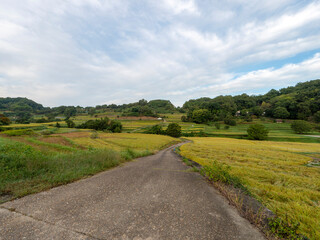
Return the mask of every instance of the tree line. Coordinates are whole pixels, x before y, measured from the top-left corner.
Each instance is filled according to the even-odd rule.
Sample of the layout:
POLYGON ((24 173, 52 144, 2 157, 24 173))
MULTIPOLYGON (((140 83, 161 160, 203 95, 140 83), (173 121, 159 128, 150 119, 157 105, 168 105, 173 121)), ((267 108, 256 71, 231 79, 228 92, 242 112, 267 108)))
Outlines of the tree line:
POLYGON ((244 93, 240 95, 233 96, 229 95, 222 96, 218 96, 214 98, 205 97, 197 99, 192 99, 185 102, 182 107, 176 107, 168 100, 153 100, 149 101, 142 99, 137 102, 133 103, 117 105, 113 104, 98 105, 94 107, 68 106, 51 107, 45 107, 27 98, 0 98, 0 112, 3 116, 18 123, 26 123, 34 121, 42 122, 49 121, 56 121, 58 117, 70 118, 70 117, 82 114, 87 114, 93 116, 108 111, 118 112, 123 116, 147 116, 158 117, 162 114, 180 112, 185 114, 181 121, 192 121, 198 123, 204 123, 210 121, 229 121, 236 116, 241 117, 250 121, 252 117, 267 117, 283 119, 289 119, 312 120, 320 123, 320 80, 313 80, 307 82, 299 83, 295 86, 284 88, 277 90, 273 89, 262 95, 249 95, 244 93), (44 115, 46 118, 36 120, 32 119, 34 115, 44 115))

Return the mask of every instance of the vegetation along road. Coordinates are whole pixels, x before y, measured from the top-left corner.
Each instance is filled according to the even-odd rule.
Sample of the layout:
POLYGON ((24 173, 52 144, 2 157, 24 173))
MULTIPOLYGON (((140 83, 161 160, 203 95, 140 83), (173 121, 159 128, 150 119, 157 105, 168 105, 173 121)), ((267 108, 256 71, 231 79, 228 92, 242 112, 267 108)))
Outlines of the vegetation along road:
POLYGON ((76 182, 9 202, 0 205, 0 239, 246 239, 264 239, 263 235, 246 220, 239 215, 218 192, 203 179, 200 174, 191 171, 173 151, 174 146, 161 151, 154 155, 138 159, 125 165, 76 182))

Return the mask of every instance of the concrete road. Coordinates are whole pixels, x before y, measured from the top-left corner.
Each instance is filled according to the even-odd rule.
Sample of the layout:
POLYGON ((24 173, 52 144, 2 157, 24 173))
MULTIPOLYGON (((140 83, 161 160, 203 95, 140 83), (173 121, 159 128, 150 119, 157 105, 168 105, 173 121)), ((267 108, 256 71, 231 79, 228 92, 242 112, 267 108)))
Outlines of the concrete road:
POLYGON ((197 173, 185 171, 188 169, 170 147, 154 155, 138 159, 125 165, 70 184, 52 189, 48 191, 32 195, 0 205, 0 239, 98 239, 117 239, 121 240, 134 239, 185 239, 224 239, 228 240, 233 239, 255 240, 264 239, 263 235, 246 220, 239 216, 236 210, 211 186, 197 173))

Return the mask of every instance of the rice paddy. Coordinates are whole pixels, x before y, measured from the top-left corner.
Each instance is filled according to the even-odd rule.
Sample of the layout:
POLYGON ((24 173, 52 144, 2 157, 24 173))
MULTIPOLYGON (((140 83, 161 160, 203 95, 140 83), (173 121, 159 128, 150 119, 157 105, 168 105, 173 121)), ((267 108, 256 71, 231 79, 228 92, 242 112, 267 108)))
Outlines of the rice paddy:
POLYGON ((319 144, 307 143, 279 142, 263 141, 263 142, 222 138, 189 138, 194 142, 186 144, 181 147, 181 155, 203 165, 209 165, 212 161, 217 161, 231 166, 230 174, 239 177, 242 182, 257 199, 261 201, 264 205, 284 219, 288 218, 293 222, 300 222, 300 232, 311 239, 320 239, 320 167, 310 167, 309 163, 320 157, 320 149, 319 144))

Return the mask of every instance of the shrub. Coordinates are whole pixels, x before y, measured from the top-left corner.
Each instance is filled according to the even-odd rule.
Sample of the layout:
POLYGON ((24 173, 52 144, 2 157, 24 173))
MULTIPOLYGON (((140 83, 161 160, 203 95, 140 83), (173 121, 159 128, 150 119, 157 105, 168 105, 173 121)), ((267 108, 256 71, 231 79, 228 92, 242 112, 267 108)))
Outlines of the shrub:
POLYGON ((181 121, 183 122, 187 122, 188 120, 186 116, 181 116, 181 121))
POLYGON ((236 126, 237 123, 235 122, 237 121, 231 118, 225 118, 224 121, 225 124, 232 126, 236 126))
POLYGON ((306 133, 311 131, 312 127, 312 126, 309 122, 302 120, 297 120, 291 123, 291 127, 295 133, 300 134, 306 133))
POLYGON ((255 125, 251 125, 247 130, 248 136, 249 139, 254 140, 263 140, 267 139, 269 131, 268 130, 264 125, 260 124, 253 124, 255 125))
POLYGON ((122 125, 121 122, 116 120, 112 120, 109 125, 108 130, 109 130, 114 133, 121 133, 122 129, 122 125))
POLYGON ((9 125, 11 123, 10 119, 5 116, 6 115, 0 114, 0 125, 9 125))
POLYGON ((219 122, 217 122, 213 125, 215 125, 216 129, 220 129, 221 125, 219 122))
POLYGON ((65 121, 67 125, 68 128, 74 128, 75 127, 75 123, 71 120, 69 119, 65 121))
POLYGON ((164 131, 162 130, 162 126, 157 124, 157 125, 152 126, 151 128, 146 131, 146 133, 153 134, 164 134, 164 131))
POLYGON ((168 126, 167 131, 166 129, 166 134, 172 137, 180 137, 181 135, 181 126, 180 126, 176 123, 170 123, 168 126))
POLYGON ((225 125, 224 128, 225 129, 227 130, 231 127, 229 125, 225 125))

